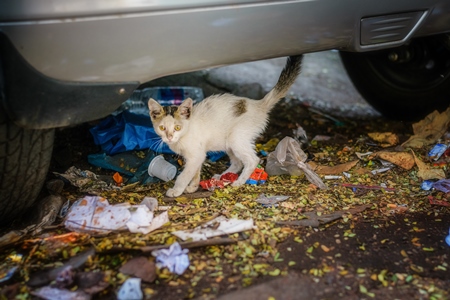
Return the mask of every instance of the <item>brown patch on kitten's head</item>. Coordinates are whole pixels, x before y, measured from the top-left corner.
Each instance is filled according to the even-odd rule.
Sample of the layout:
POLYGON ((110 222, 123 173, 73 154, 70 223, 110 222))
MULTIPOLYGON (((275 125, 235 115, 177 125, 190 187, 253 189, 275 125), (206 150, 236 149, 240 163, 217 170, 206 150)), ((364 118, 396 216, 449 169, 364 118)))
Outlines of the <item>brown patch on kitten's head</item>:
POLYGON ((158 102, 151 98, 150 98, 148 102, 149 112, 150 117, 152 121, 158 121, 162 119, 165 115, 164 109, 163 108, 158 102))
POLYGON ((239 99, 241 100, 237 100, 233 105, 233 112, 236 117, 240 116, 245 113, 247 112, 247 104, 245 100, 243 99, 239 99))
POLYGON ((187 98, 187 99, 183 101, 181 105, 180 105, 175 113, 174 117, 177 117, 183 119, 189 119, 191 114, 193 105, 193 101, 191 98, 187 98))

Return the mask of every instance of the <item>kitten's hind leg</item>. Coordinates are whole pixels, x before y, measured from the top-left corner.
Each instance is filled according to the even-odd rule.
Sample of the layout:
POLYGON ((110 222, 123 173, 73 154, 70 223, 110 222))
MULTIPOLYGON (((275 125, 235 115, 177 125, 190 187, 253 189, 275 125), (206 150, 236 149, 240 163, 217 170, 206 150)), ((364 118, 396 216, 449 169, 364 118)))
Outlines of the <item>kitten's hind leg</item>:
POLYGON ((199 186, 200 181, 200 177, 201 169, 200 167, 189 184, 186 188, 185 191, 188 193, 193 193, 197 191, 199 186))
POLYGON ((230 166, 227 170, 222 173, 222 175, 228 173, 239 173, 239 171, 241 171, 243 167, 243 165, 240 159, 236 157, 232 150, 228 150, 230 151, 227 151, 228 157, 229 155, 231 165, 230 166))
POLYGON ((237 159, 241 160, 244 167, 239 177, 236 181, 232 183, 232 186, 239 186, 245 184, 245 183, 253 172, 259 163, 259 159, 254 150, 254 145, 250 143, 241 144, 242 142, 236 147, 232 149, 237 159))

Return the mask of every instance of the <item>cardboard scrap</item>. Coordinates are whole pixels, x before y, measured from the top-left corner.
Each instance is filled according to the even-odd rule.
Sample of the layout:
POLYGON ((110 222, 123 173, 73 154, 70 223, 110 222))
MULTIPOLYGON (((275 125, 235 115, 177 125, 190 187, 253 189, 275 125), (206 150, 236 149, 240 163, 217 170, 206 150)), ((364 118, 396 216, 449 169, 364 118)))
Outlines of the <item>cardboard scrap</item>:
POLYGON ((415 161, 419 170, 417 174, 417 176, 423 179, 423 180, 436 179, 444 179, 445 177, 445 173, 443 169, 438 169, 429 167, 428 165, 423 162, 418 158, 417 157, 413 151, 412 151, 415 161))
POLYGON ((444 135, 450 124, 450 106, 446 111, 440 113, 436 110, 430 114, 422 120, 412 125, 413 129, 414 135, 410 137, 407 141, 402 144, 403 147, 421 148, 421 147, 435 143, 436 141, 444 135))
POLYGON ((392 163, 406 170, 409 170, 414 167, 415 163, 415 161, 413 155, 407 152, 397 152, 381 151, 376 153, 377 157, 392 163))
POLYGON ((308 163, 316 173, 326 175, 330 175, 341 174, 342 172, 346 172, 353 168, 358 162, 358 160, 354 160, 349 162, 330 167, 331 166, 325 166, 319 165, 314 162, 310 161, 308 163))
POLYGON ((386 148, 386 147, 390 147, 398 144, 399 143, 399 139, 397 135, 391 132, 383 132, 385 133, 378 132, 374 132, 372 133, 368 133, 368 136, 374 140, 375 141, 380 143, 381 147, 386 148))

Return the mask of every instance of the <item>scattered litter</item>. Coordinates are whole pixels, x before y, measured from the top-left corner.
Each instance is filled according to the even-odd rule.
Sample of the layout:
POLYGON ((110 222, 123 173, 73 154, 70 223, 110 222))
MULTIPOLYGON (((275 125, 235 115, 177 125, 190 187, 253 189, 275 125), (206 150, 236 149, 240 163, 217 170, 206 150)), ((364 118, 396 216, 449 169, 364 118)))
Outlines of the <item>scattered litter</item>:
POLYGON ((446 201, 437 199, 432 196, 428 196, 429 202, 432 205, 437 205, 441 206, 450 207, 450 203, 446 201))
POLYGON ((358 188, 361 189, 379 190, 394 191, 396 190, 394 188, 390 188, 381 186, 373 186, 356 184, 342 183, 341 185, 345 187, 348 187, 354 189, 358 188))
POLYGON ((264 184, 267 181, 268 175, 261 166, 258 166, 250 176, 250 177, 246 182, 246 184, 256 185, 260 184, 264 184))
POLYGON ((343 176, 333 175, 326 175, 325 174, 324 179, 329 180, 341 179, 342 177, 343 176))
POLYGON ((364 157, 369 156, 373 154, 373 152, 367 152, 363 153, 359 152, 355 152, 355 156, 356 154, 358 158, 361 159, 364 157))
POLYGON ((192 239, 194 241, 204 240, 213 237, 227 234, 231 234, 253 229, 254 225, 253 219, 244 220, 238 219, 228 219, 224 216, 220 216, 206 223, 191 230, 186 230, 171 232, 176 236, 184 240, 192 239))
POLYGON ((399 143, 399 139, 397 135, 391 132, 383 132, 385 133, 378 132, 374 132, 372 133, 368 133, 368 136, 375 141, 381 143, 380 146, 384 148, 390 147, 398 144, 399 143))
POLYGON ((274 196, 266 197, 264 193, 263 193, 261 194, 260 194, 256 200, 256 201, 264 206, 269 207, 274 206, 279 202, 284 201, 290 198, 290 196, 282 196, 284 195, 278 196, 274 196))
POLYGON ((146 234, 160 227, 169 221, 167 211, 162 213, 155 218, 153 214, 145 204, 137 205, 131 205, 127 203, 112 205, 105 198, 97 196, 87 196, 76 201, 72 206, 65 221, 65 225, 68 230, 93 234, 105 234, 114 231, 128 230, 134 233, 141 233, 146 234))
POLYGON ((152 251, 152 255, 156 258, 156 264, 158 268, 167 267, 171 273, 175 273, 181 276, 188 267, 190 263, 189 258, 187 254, 190 251, 187 249, 182 249, 178 242, 176 242, 170 245, 169 249, 164 249, 156 250, 152 251))
POLYGON ((114 180, 117 186, 121 186, 122 185, 124 181, 123 182, 123 178, 117 171, 113 176, 113 180, 114 180))
POLYGON ((449 245, 450 247, 450 228, 449 230, 449 235, 446 236, 445 240, 448 246, 449 245))
POLYGON ((212 191, 216 188, 223 188, 228 185, 237 180, 239 176, 238 174, 229 172, 222 175, 218 179, 214 177, 210 179, 206 180, 200 181, 200 185, 203 189, 207 190, 212 191))
POLYGON ((143 299, 143 294, 141 288, 141 279, 139 278, 128 278, 123 284, 119 290, 117 297, 118 300, 138 300, 143 299))
POLYGON ((432 144, 439 140, 446 132, 450 124, 450 107, 447 110, 441 113, 436 110, 431 113, 422 120, 412 125, 413 129, 414 135, 410 137, 407 141, 402 144, 403 147, 421 148, 424 146, 432 144))
POLYGON ((327 187, 316 173, 311 168, 308 164, 305 163, 307 156, 301 148, 299 142, 290 137, 286 137, 280 141, 274 151, 269 154, 266 165, 266 172, 270 175, 280 175, 284 174, 297 175, 305 174, 309 181, 321 189, 326 189, 327 187))
POLYGON ((436 144, 429 152, 428 154, 429 158, 435 161, 436 161, 444 154, 448 147, 447 145, 443 144, 436 144))
POLYGON ((388 171, 392 168, 390 167, 384 167, 386 168, 382 168, 371 170, 371 173, 374 175, 381 173, 383 173, 388 171))

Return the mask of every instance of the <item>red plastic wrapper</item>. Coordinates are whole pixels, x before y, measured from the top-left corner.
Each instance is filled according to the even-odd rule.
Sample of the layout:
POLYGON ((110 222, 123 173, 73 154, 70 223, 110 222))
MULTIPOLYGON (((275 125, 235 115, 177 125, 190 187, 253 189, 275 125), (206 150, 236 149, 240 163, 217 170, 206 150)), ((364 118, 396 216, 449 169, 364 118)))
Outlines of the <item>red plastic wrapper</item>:
POLYGON ((212 191, 216 188, 224 188, 226 184, 227 185, 237 180, 238 176, 238 174, 232 173, 224 173, 220 178, 220 180, 213 178, 206 180, 201 181, 200 184, 201 185, 203 189, 212 191))
POLYGON ((434 205, 438 205, 443 206, 450 207, 450 203, 446 201, 442 200, 435 199, 434 197, 430 196, 428 196, 428 197, 430 204, 434 205))
POLYGON ((229 172, 230 173, 226 173, 221 176, 220 179, 221 180, 228 183, 231 183, 237 180, 239 176, 238 174, 229 172))

